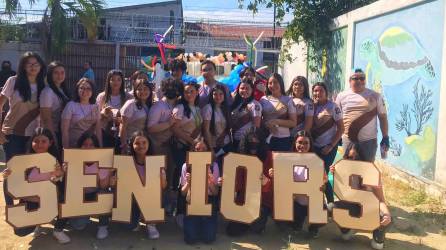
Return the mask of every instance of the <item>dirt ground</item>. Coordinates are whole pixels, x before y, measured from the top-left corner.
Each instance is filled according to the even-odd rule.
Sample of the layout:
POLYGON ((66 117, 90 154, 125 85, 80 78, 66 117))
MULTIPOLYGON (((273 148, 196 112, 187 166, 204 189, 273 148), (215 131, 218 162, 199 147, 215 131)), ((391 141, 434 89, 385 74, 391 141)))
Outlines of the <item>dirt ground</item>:
MULTIPOLYGON (((45 234, 36 238, 29 236, 20 238, 14 235, 11 227, 4 220, 5 216, 4 201, 2 197, 0 201, 2 221, 0 219, 0 249, 59 249, 63 248, 67 250, 74 249, 148 249, 156 250, 165 249, 173 250, 180 249, 359 249, 370 249, 370 233, 358 233, 350 242, 345 242, 340 239, 340 234, 335 224, 331 222, 321 228, 319 239, 308 239, 306 232, 281 232, 270 219, 266 231, 261 235, 249 234, 241 238, 229 238, 224 233, 225 222, 219 219, 219 232, 216 243, 209 245, 198 245, 190 246, 183 244, 182 232, 170 217, 166 223, 158 226, 161 236, 159 240, 148 240, 144 229, 139 232, 128 232, 118 224, 113 224, 110 228, 110 236, 105 240, 99 240, 95 239, 96 227, 96 222, 92 222, 85 231, 76 231, 68 228, 67 234, 71 237, 71 243, 62 246, 53 239, 51 225, 44 225, 45 234)), ((384 177, 386 196, 391 207, 393 222, 386 236, 385 249, 446 249, 446 211, 444 205, 438 201, 429 197, 423 192, 413 190, 406 184, 384 177)))

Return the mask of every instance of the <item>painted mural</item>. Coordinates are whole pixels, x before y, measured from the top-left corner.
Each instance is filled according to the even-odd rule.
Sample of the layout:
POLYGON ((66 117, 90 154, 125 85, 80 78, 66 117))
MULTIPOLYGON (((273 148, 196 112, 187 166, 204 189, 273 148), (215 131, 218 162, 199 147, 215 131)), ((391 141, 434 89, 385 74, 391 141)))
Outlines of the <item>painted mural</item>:
POLYGON ((417 176, 433 179, 435 174, 436 135, 438 130, 438 114, 441 73, 444 15, 444 0, 430 2, 396 12, 357 23, 355 27, 354 42, 354 68, 362 68, 366 73, 368 87, 383 94, 387 105, 389 122, 389 132, 391 140, 391 149, 387 161, 417 176))
POLYGON ((316 72, 308 72, 308 78, 311 84, 320 81, 324 81, 329 89, 330 95, 333 99, 344 89, 345 83, 345 76, 347 45, 347 26, 333 31, 332 36, 331 45, 328 51, 326 56, 319 65, 314 62, 308 62, 309 69, 316 69, 316 72))

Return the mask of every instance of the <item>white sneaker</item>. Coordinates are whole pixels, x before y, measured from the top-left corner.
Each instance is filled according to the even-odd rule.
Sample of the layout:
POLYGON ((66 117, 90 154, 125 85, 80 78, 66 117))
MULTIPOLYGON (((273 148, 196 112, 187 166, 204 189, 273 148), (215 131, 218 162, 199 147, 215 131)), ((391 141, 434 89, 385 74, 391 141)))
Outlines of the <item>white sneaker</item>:
POLYGON ((183 219, 184 221, 184 216, 183 214, 180 214, 176 215, 176 222, 178 226, 182 229, 183 229, 183 224, 184 226, 183 219))
POLYGON ((343 240, 348 241, 351 239, 356 232, 356 231, 351 229, 349 230, 345 233, 341 233, 343 234, 341 236, 343 240))
POLYGON ((41 226, 36 226, 32 235, 33 238, 37 238, 38 237, 43 233, 40 227, 41 226))
POLYGON ((71 240, 69 236, 67 235, 62 231, 53 231, 53 235, 57 240, 60 244, 65 244, 70 242, 71 240))
POLYGON ((98 226, 98 230, 97 233, 96 238, 100 240, 104 239, 108 237, 108 227, 106 226, 98 226))
POLYGON ((371 241, 371 247, 374 249, 378 250, 382 250, 384 247, 384 243, 380 243, 376 242, 373 238, 371 241))
POLYGON ((327 211, 330 213, 332 213, 333 209, 335 205, 333 202, 331 202, 327 204, 327 211))
POLYGON ((155 225, 147 225, 147 230, 148 238, 151 239, 157 239, 161 236, 160 235, 155 225))

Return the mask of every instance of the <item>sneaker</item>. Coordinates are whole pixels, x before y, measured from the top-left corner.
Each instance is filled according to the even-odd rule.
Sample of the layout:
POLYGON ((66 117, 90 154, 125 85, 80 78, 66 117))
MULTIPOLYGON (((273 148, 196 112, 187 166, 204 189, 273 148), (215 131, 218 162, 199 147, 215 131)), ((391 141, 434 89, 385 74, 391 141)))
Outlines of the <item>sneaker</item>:
POLYGON ((37 238, 38 237, 43 233, 41 228, 39 227, 41 226, 36 226, 32 235, 33 238, 37 238))
POLYGON ((160 235, 155 225, 147 225, 147 230, 148 238, 151 239, 157 239, 161 236, 160 235))
POLYGON ((179 215, 175 215, 177 216, 175 217, 177 225, 182 229, 183 229, 184 223, 183 224, 184 216, 183 214, 177 214, 179 215))
POLYGON ((326 205, 327 209, 328 212, 331 213, 332 213, 333 209, 335 206, 336 205, 332 202, 331 202, 326 205))
POLYGON ((349 241, 353 236, 356 232, 355 230, 350 229, 346 229, 344 230, 340 230, 342 231, 341 238, 346 241, 349 241))
POLYGON ((98 229, 97 233, 96 238, 100 240, 104 239, 108 237, 108 227, 106 226, 99 226, 98 229))
POLYGON ((62 231, 53 231, 53 235, 57 240, 60 244, 65 244, 70 242, 71 240, 69 236, 67 235, 62 231))
POLYGON ((374 249, 378 250, 382 250, 384 247, 384 243, 379 243, 373 239, 371 241, 371 247, 374 249))

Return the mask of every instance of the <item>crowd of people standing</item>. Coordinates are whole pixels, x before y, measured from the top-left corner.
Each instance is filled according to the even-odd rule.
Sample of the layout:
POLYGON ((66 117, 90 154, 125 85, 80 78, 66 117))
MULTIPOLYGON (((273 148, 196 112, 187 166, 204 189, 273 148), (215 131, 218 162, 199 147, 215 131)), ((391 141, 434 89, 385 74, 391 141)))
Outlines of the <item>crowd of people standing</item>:
MULTIPOLYGON (((34 171, 27 173, 29 179, 37 180, 50 179, 57 183, 58 188, 63 189, 64 164, 61 154, 62 148, 114 148, 115 153, 134 156, 135 167, 143 179, 146 169, 145 156, 163 154, 167 159, 165 169, 161 174, 164 197, 163 205, 168 215, 175 215, 178 225, 183 228, 185 242, 191 244, 198 242, 210 243, 215 241, 218 216, 219 189, 222 183, 222 159, 229 151, 257 156, 263 163, 261 217, 250 225, 228 222, 225 230, 229 235, 240 236, 250 230, 261 234, 265 229, 266 223, 273 210, 272 182, 275 176, 272 167, 272 151, 314 152, 323 160, 326 174, 336 170, 332 167, 341 142, 345 153, 344 158, 373 162, 378 145, 377 138, 378 120, 383 137, 379 145, 384 152, 388 150, 389 142, 385 104, 380 94, 365 87, 365 74, 359 69, 350 75, 350 89, 339 94, 335 100, 331 100, 326 85, 322 82, 312 83, 311 88, 306 78, 302 76, 295 77, 287 90, 281 74, 274 73, 267 78, 266 85, 259 88, 255 70, 247 65, 240 74, 240 83, 232 94, 227 87, 215 79, 216 65, 211 61, 204 60, 201 64, 203 83, 183 82, 180 76, 186 72, 185 62, 177 59, 171 63, 172 76, 163 80, 159 90, 144 72, 137 71, 130 77, 133 88, 130 92, 126 92, 123 73, 118 70, 108 71, 103 91, 96 95, 95 83, 90 77, 82 77, 76 84, 72 94, 68 89, 65 66, 57 60, 46 65, 38 54, 27 51, 20 60, 16 76, 9 77, 3 87, 0 97, 0 109, 9 103, 9 109, 1 124, 0 141, 5 151, 6 161, 19 154, 48 152, 54 155, 60 162, 52 173, 44 175, 34 171), (186 163, 187 151, 212 151, 214 161, 210 168, 211 175, 208 180, 208 199, 214 207, 212 216, 187 216, 184 212, 189 198, 191 174, 186 163)), ((373 233, 372 246, 377 249, 383 248, 385 226, 390 222, 390 215, 380 186, 373 189, 381 203, 382 227, 373 233)), ((53 234, 60 243, 69 243, 70 238, 63 230, 67 224, 80 230, 88 224, 88 218, 67 219, 57 218, 53 234)), ((116 176, 93 165, 88 167, 88 171, 99 174, 100 184, 98 188, 86 191, 90 198, 98 192, 112 190, 116 184, 116 176)), ((301 229, 308 212, 308 201, 303 197, 297 197, 294 204, 295 219, 293 223, 276 223, 281 227, 301 229)), ((333 207, 345 205, 336 202, 330 181, 325 184, 326 206, 329 213, 333 207)), ((237 173, 235 201, 243 203, 245 179, 242 172, 237 173)), ((97 233, 99 239, 107 239, 109 220, 108 216, 101 216, 97 233)), ((132 220, 128 230, 138 231, 141 217, 137 204, 133 204, 132 220)), ((155 239, 161 236, 154 223, 146 226, 149 239, 155 239)), ((23 236, 32 232, 38 234, 39 226, 22 229, 14 229, 17 235, 23 236)), ((317 238, 320 225, 309 225, 309 234, 317 238)), ((303 169, 296 169, 295 178, 304 180, 308 173, 303 169)), ((348 239, 354 233, 351 229, 341 229, 343 239, 348 239)), ((5 202, 10 205, 13 201, 4 185, 5 202)), ((23 199, 29 208, 36 207, 36 201, 23 199)), ((7 169, 4 174, 6 179, 11 170, 7 169)), ((360 180, 357 188, 369 188, 360 186, 360 180)), ((358 208, 349 206, 352 211, 358 208)))

